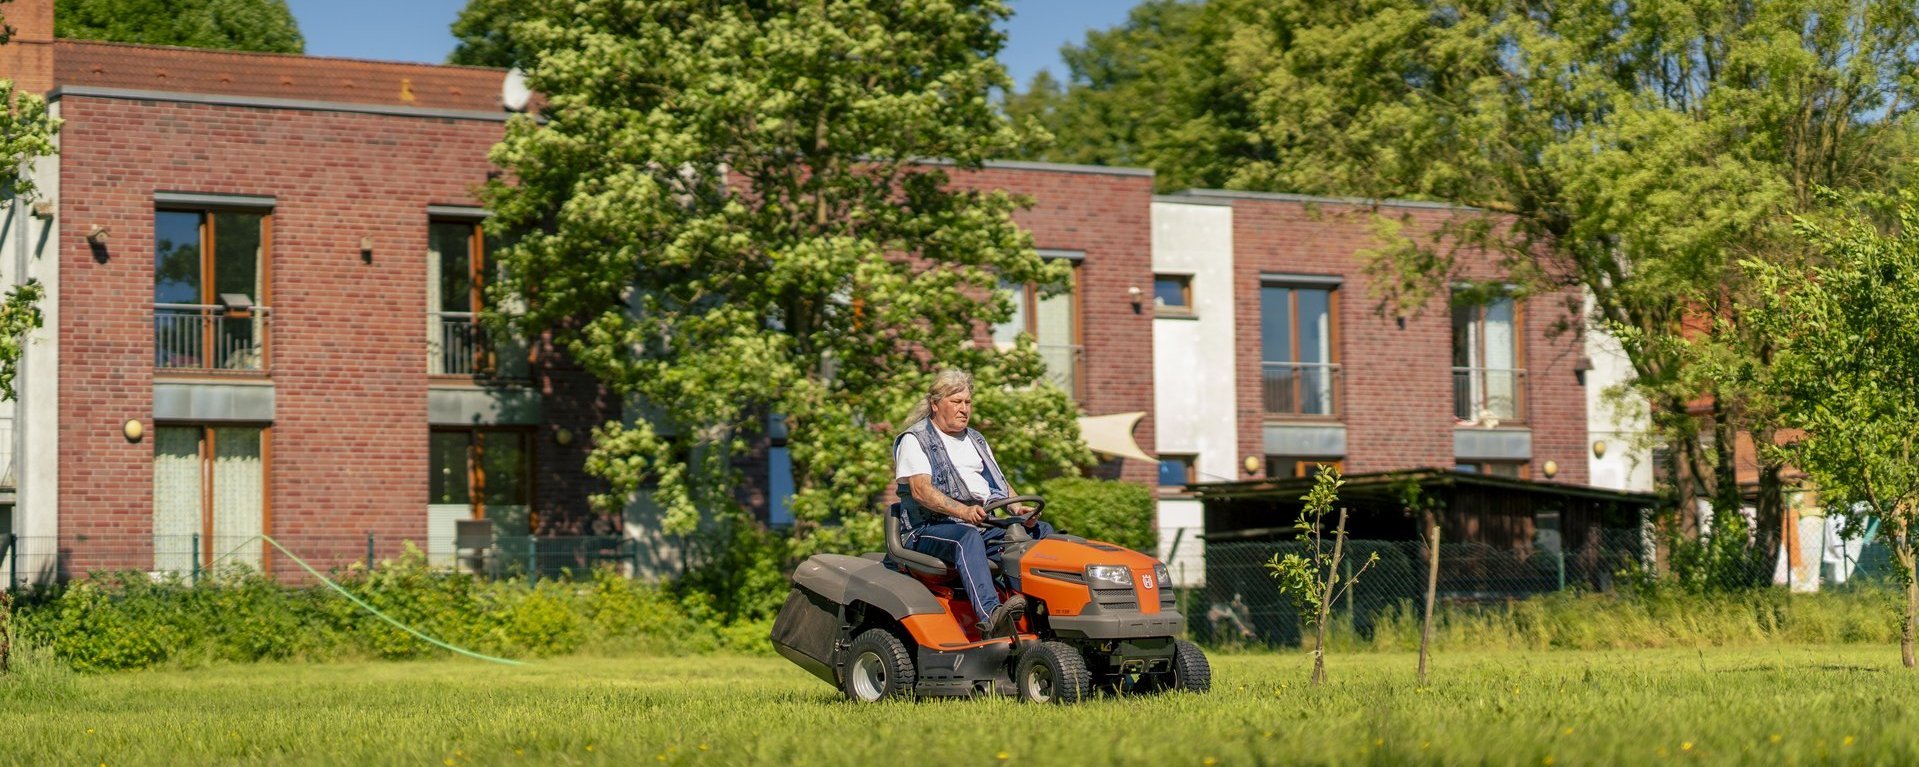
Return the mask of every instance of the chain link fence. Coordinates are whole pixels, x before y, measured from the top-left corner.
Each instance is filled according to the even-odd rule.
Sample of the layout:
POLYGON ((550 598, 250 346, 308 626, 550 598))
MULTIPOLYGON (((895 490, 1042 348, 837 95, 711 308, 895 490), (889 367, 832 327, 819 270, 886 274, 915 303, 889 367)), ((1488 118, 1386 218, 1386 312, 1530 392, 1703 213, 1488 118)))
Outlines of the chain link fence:
MULTIPOLYGON (((1592 543, 1570 551, 1548 544, 1514 550, 1472 543, 1441 543, 1436 588, 1436 602, 1442 605, 1491 604, 1567 590, 1608 593, 1619 587, 1620 574, 1645 564, 1646 544, 1639 530, 1603 529, 1592 543)), ((1310 555, 1310 544, 1292 540, 1208 541, 1204 555, 1205 585, 1184 590, 1179 599, 1193 638, 1209 644, 1299 645, 1305 629, 1293 604, 1280 592, 1266 565, 1276 556, 1310 555)), ((1390 613, 1422 615, 1431 561, 1428 546, 1416 541, 1347 540, 1340 566, 1342 578, 1359 572, 1358 583, 1331 607, 1332 621, 1362 637, 1371 637, 1375 623, 1390 613)))
MULTIPOLYGON (((157 578, 175 577, 191 582, 240 568, 264 572, 286 585, 315 585, 318 581, 299 563, 258 536, 148 535, 135 536, 90 534, 65 537, 0 536, 0 585, 10 589, 97 572, 143 572, 157 578)), ((416 549, 436 570, 468 572, 491 578, 525 577, 533 580, 587 573, 598 566, 610 566, 629 578, 638 572, 641 560, 640 541, 620 536, 508 537, 491 538, 483 545, 460 547, 441 540, 422 544, 407 536, 368 534, 291 534, 274 535, 274 540, 322 575, 382 566, 416 549)))

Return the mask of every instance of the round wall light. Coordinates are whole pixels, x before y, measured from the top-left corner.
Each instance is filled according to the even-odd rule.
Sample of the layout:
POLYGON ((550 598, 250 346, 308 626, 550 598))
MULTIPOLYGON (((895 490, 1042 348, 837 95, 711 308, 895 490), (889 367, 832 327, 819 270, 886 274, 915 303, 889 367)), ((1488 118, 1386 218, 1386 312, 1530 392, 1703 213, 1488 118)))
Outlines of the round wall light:
POLYGON ((570 429, 562 427, 556 430, 554 434, 554 440, 558 445, 565 446, 570 445, 574 439, 574 434, 570 429))
POLYGON ((144 432, 144 425, 137 419, 130 419, 125 421, 122 427, 122 433, 126 440, 130 442, 138 442, 142 439, 144 432))
POLYGON ((1608 448, 1607 443, 1603 440, 1596 440, 1592 446, 1592 451, 1595 458, 1603 458, 1608 448))
POLYGON ((1542 468, 1545 478, 1550 480, 1557 475, 1559 467, 1556 462, 1552 460, 1547 460, 1544 464, 1542 468))
POLYGON ((1247 473, 1252 474, 1258 473, 1261 465, 1261 460, 1259 456, 1249 455, 1244 460, 1244 466, 1247 473))

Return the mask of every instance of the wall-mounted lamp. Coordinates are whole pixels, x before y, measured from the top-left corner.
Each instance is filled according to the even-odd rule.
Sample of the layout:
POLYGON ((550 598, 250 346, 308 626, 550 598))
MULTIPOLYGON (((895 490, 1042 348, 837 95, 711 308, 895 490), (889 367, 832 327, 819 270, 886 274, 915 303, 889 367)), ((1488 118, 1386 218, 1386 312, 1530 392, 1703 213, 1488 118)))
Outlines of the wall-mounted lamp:
POLYGON ((107 242, 109 238, 109 228, 96 224, 91 226, 86 236, 86 240, 92 245, 99 246, 104 246, 107 242))
POLYGON ((32 215, 43 220, 47 220, 52 218, 54 213, 55 207, 52 201, 48 200, 40 200, 33 203, 31 210, 32 215))
POLYGON ((1260 456, 1248 455, 1243 462, 1246 472, 1250 474, 1255 474, 1259 471, 1261 464, 1260 456))
POLYGON ((144 432, 143 424, 137 419, 129 419, 123 423, 122 432, 124 437, 127 441, 137 443, 142 439, 144 432))
POLYGON ((1578 384, 1582 386, 1586 384, 1588 373, 1594 369, 1594 364, 1591 358, 1582 356, 1575 363, 1573 368, 1578 384))
POLYGON ((374 239, 369 235, 361 237, 360 244, 360 254, 363 262, 370 264, 373 258, 374 239))
POLYGON ((573 432, 569 429, 563 427, 556 430, 554 434, 554 440, 558 445, 565 446, 569 445, 573 442, 574 438, 573 432))
POLYGON ((1136 313, 1140 311, 1142 307, 1142 301, 1143 291, 1137 286, 1130 286, 1127 291, 1131 303, 1133 308, 1136 313))
POLYGON ((1595 458, 1603 458, 1607 451, 1608 447, 1607 443, 1601 439, 1593 443, 1592 447, 1592 451, 1595 458))
POLYGON ((1549 459, 1543 465, 1542 469, 1544 477, 1549 480, 1555 477, 1558 472, 1559 467, 1555 461, 1549 459))

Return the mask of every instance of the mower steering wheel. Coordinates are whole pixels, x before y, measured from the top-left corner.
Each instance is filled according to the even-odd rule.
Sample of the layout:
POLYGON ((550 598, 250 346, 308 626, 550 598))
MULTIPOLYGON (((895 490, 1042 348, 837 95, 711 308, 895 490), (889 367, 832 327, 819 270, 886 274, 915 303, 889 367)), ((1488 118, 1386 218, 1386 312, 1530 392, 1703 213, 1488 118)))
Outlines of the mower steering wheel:
POLYGON ((987 515, 986 523, 994 526, 1005 527, 1015 523, 1024 524, 1039 517, 1046 504, 1045 499, 1038 496, 1022 495, 1008 497, 987 503, 982 506, 987 515), (1031 510, 1024 514, 1004 513, 996 513, 1022 503, 1032 506, 1031 510))

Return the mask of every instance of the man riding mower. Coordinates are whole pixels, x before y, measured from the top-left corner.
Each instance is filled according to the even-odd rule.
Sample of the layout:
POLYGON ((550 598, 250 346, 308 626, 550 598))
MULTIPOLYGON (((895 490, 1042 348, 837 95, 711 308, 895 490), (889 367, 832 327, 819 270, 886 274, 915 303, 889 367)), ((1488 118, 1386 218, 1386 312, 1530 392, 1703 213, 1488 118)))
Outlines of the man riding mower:
POLYGON ((966 426, 971 410, 971 379, 965 374, 947 370, 936 377, 931 394, 895 444, 902 497, 885 519, 886 552, 852 556, 821 554, 804 561, 793 574, 794 586, 773 627, 772 642, 782 655, 861 702, 908 696, 1018 695, 1032 702, 1076 702, 1097 689, 1121 694, 1210 689, 1210 668, 1200 648, 1175 636, 1183 627, 1164 566, 1151 557, 1117 546, 1059 533, 1039 520, 1046 502, 1035 496, 1013 496, 982 437, 966 426))

